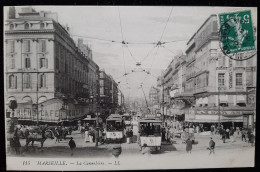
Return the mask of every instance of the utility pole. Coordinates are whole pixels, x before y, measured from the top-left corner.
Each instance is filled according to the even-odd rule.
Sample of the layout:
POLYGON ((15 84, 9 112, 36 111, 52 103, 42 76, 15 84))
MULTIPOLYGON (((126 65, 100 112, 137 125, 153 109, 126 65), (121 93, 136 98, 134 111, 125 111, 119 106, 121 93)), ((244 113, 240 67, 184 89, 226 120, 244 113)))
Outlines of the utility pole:
POLYGON ((163 122, 163 126, 164 124, 164 119, 165 121, 164 116, 164 81, 162 78, 162 112, 163 122))
POLYGON ((218 125, 220 128, 220 87, 218 87, 218 125))

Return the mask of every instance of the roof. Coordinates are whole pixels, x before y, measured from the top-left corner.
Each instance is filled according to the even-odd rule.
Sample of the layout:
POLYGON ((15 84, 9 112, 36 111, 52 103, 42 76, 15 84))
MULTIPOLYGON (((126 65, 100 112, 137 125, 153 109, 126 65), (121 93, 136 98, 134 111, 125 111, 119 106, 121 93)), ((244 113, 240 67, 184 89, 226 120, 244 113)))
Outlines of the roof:
POLYGON ((96 121, 96 118, 85 118, 81 120, 85 120, 88 121, 86 120, 92 121, 96 121))
POLYGON ((162 121, 156 118, 144 118, 139 121, 141 123, 162 123, 162 121))
POLYGON ((130 114, 126 113, 121 116, 123 117, 128 116, 132 116, 130 114))
POLYGON ((118 114, 112 114, 106 119, 109 120, 122 120, 122 116, 118 114))

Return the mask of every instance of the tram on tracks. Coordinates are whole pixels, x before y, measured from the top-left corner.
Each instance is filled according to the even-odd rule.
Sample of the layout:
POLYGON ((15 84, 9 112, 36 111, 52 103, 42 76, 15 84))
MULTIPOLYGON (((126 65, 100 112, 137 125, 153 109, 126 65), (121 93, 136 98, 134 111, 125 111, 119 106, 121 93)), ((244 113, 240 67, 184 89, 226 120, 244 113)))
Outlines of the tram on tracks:
POLYGON ((121 115, 117 114, 111 114, 106 120, 106 137, 105 141, 106 143, 115 142, 124 142, 125 138, 125 124, 123 119, 121 115))
POLYGON ((140 138, 138 143, 139 143, 140 150, 144 145, 145 144, 152 149, 150 150, 153 151, 157 151, 161 150, 162 131, 162 120, 158 119, 160 118, 141 118, 138 123, 139 129, 140 138))

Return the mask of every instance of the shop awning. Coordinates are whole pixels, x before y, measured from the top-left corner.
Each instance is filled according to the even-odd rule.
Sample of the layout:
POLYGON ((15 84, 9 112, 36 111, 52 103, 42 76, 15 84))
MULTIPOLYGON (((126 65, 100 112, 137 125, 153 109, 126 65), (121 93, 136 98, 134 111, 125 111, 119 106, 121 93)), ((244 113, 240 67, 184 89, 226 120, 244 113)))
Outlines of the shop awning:
POLYGON ((220 95, 219 97, 220 103, 228 103, 228 95, 220 95))
POLYGON ((245 96, 241 95, 239 95, 236 97, 237 103, 246 103, 245 96))

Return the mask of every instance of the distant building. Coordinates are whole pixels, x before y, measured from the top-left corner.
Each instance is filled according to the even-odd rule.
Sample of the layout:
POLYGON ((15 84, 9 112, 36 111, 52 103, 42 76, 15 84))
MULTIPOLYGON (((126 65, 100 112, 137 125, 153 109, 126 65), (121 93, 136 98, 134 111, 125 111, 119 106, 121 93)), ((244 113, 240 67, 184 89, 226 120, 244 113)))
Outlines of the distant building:
POLYGON ((152 86, 149 91, 149 105, 150 109, 154 115, 156 112, 160 112, 160 108, 159 95, 160 97, 159 92, 161 91, 157 88, 153 86, 152 86))
POLYGON ((115 113, 118 107, 118 85, 114 80, 112 76, 107 74, 106 73, 105 71, 101 70, 100 73, 99 84, 100 82, 100 97, 101 111, 105 114, 115 113))
MULTIPOLYGON (((5 21, 5 58, 5 94, 6 110, 8 114, 10 110, 6 104, 11 100, 16 100, 18 103, 18 107, 15 111, 14 115, 23 121, 55 122, 76 120, 82 117, 89 112, 89 80, 90 60, 83 55, 70 36, 67 30, 57 22, 57 14, 43 11, 38 12, 30 7, 26 7, 19 13, 17 18, 10 18, 5 21)), ((98 70, 97 64, 94 70, 98 70)), ((95 74, 94 78, 99 78, 95 74)))

